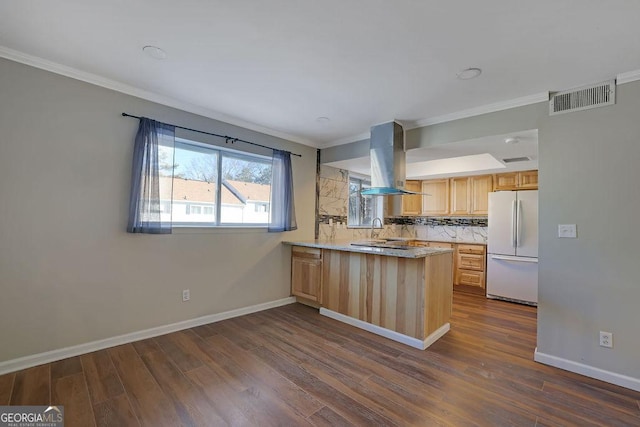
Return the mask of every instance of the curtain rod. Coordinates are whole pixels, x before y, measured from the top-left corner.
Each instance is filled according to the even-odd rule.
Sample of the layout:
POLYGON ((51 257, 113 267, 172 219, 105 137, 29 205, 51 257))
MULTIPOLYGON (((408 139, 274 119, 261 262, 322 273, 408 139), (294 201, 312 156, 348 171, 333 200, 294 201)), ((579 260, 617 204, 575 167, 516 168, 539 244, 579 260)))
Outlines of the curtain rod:
MULTIPOLYGON (((271 150, 275 150, 277 149, 260 144, 245 140, 224 135, 217 134, 190 128, 175 125, 162 122, 158 122, 170 126, 181 129, 195 132, 226 139, 226 143, 242 142, 249 144, 271 150)), ((123 112, 122 115, 124 117, 128 117, 137 119, 141 119, 143 117, 131 115, 123 112)), ((281 150, 295 156, 302 157, 300 154, 293 153, 285 150, 281 150)))

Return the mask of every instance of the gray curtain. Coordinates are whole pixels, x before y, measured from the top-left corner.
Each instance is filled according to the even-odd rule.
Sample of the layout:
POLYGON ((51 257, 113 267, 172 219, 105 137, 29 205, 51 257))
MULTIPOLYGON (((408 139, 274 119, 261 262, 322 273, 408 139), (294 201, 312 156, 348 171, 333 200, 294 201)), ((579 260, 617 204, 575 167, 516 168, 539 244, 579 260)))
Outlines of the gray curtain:
POLYGON ((163 234, 170 234, 172 230, 170 218, 162 222, 161 217, 159 161, 159 144, 173 148, 175 144, 175 127, 143 117, 139 122, 139 126, 134 145, 129 213, 127 232, 132 233, 163 234))
POLYGON ((276 232, 296 230, 297 226, 295 214, 293 187, 293 181, 291 165, 291 156, 289 152, 278 150, 273 150, 272 172, 271 195, 271 220, 268 229, 269 232, 276 232))

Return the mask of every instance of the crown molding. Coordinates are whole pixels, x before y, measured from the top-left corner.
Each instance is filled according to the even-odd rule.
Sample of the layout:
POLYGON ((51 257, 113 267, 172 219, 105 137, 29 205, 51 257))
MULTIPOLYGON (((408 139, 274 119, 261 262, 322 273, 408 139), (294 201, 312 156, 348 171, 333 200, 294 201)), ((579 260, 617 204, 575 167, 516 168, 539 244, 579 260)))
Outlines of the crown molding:
POLYGON ((423 119, 414 122, 413 126, 407 128, 407 130, 466 118, 505 110, 533 104, 549 101, 549 91, 513 99, 489 104, 444 115, 431 118, 423 119))
POLYGON ((279 138, 317 148, 319 143, 302 138, 228 116, 210 109, 145 90, 114 80, 31 55, 0 45, 0 57, 74 79, 156 103, 230 124, 279 138))
POLYGON ((640 80, 640 70, 636 70, 632 71, 623 73, 617 75, 616 82, 618 84, 623 84, 635 81, 640 80))

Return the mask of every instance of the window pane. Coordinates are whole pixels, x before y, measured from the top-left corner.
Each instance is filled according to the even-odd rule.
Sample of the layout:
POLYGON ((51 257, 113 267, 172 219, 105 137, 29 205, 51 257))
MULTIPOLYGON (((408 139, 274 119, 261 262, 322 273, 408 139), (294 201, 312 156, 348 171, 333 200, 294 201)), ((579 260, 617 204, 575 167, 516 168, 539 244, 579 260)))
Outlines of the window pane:
POLYGON ((215 208, 217 185, 216 186, 217 176, 218 152, 213 150, 182 143, 176 143, 174 167, 175 175, 173 182, 172 223, 210 223, 215 222, 215 208))
POLYGON ((265 224, 269 223, 271 183, 271 162, 253 157, 230 154, 222 151, 221 216, 221 223, 232 224, 265 224))
POLYGON ((350 177, 349 184, 348 219, 348 224, 356 226, 360 224, 359 216, 360 208, 360 204, 359 200, 360 196, 360 189, 359 180, 354 179, 350 177))
POLYGON ((373 219, 382 215, 382 207, 383 201, 382 197, 366 196, 361 195, 361 190, 371 187, 370 181, 350 176, 349 181, 348 219, 348 225, 353 226, 371 226, 373 219))

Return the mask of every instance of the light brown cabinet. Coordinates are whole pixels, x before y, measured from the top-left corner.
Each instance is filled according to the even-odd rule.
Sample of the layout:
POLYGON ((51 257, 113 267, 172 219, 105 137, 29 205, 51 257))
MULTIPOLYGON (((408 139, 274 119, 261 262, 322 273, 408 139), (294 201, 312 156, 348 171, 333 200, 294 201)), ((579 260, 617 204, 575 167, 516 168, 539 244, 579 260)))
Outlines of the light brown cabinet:
POLYGON ((493 179, 491 175, 453 178, 450 181, 450 196, 451 202, 450 215, 488 215, 488 194, 493 190, 493 179))
POLYGON ((449 215, 449 179, 439 179, 437 180, 432 180, 422 181, 422 193, 426 193, 422 195, 422 215, 427 216, 449 215))
POLYGON ((462 244, 457 244, 455 253, 456 265, 454 280, 455 290, 460 291, 480 294, 484 295, 486 286, 486 246, 482 245, 462 244))
POLYGON ((470 177, 470 209, 469 213, 472 215, 488 215, 488 206, 489 194, 493 188, 493 177, 489 175, 470 177))
POLYGON ((523 189, 538 189, 538 173, 537 169, 532 171, 527 171, 519 172, 518 181, 518 188, 523 189))
POLYGON ((486 281, 486 246, 479 244, 456 243, 414 240, 409 242, 409 246, 422 247, 430 247, 454 249, 453 266, 453 284, 456 291, 485 295, 486 281))
POLYGON ((291 294, 319 304, 322 302, 322 250, 318 248, 310 248, 298 246, 292 246, 291 271, 291 294))
POLYGON ((469 177, 459 177, 450 179, 450 196, 451 202, 450 215, 468 215, 470 208, 470 199, 469 194, 470 192, 469 177))
MULTIPOLYGON (((401 215, 420 215, 422 210, 422 197, 421 193, 416 195, 406 195, 402 196, 402 204, 401 215)), ((421 181, 406 181, 405 186, 405 190, 420 193, 422 190, 422 185, 421 181)))
POLYGON ((511 173, 496 174, 494 177, 494 191, 506 190, 529 189, 538 189, 538 170, 529 170, 531 171, 509 172, 511 173))

